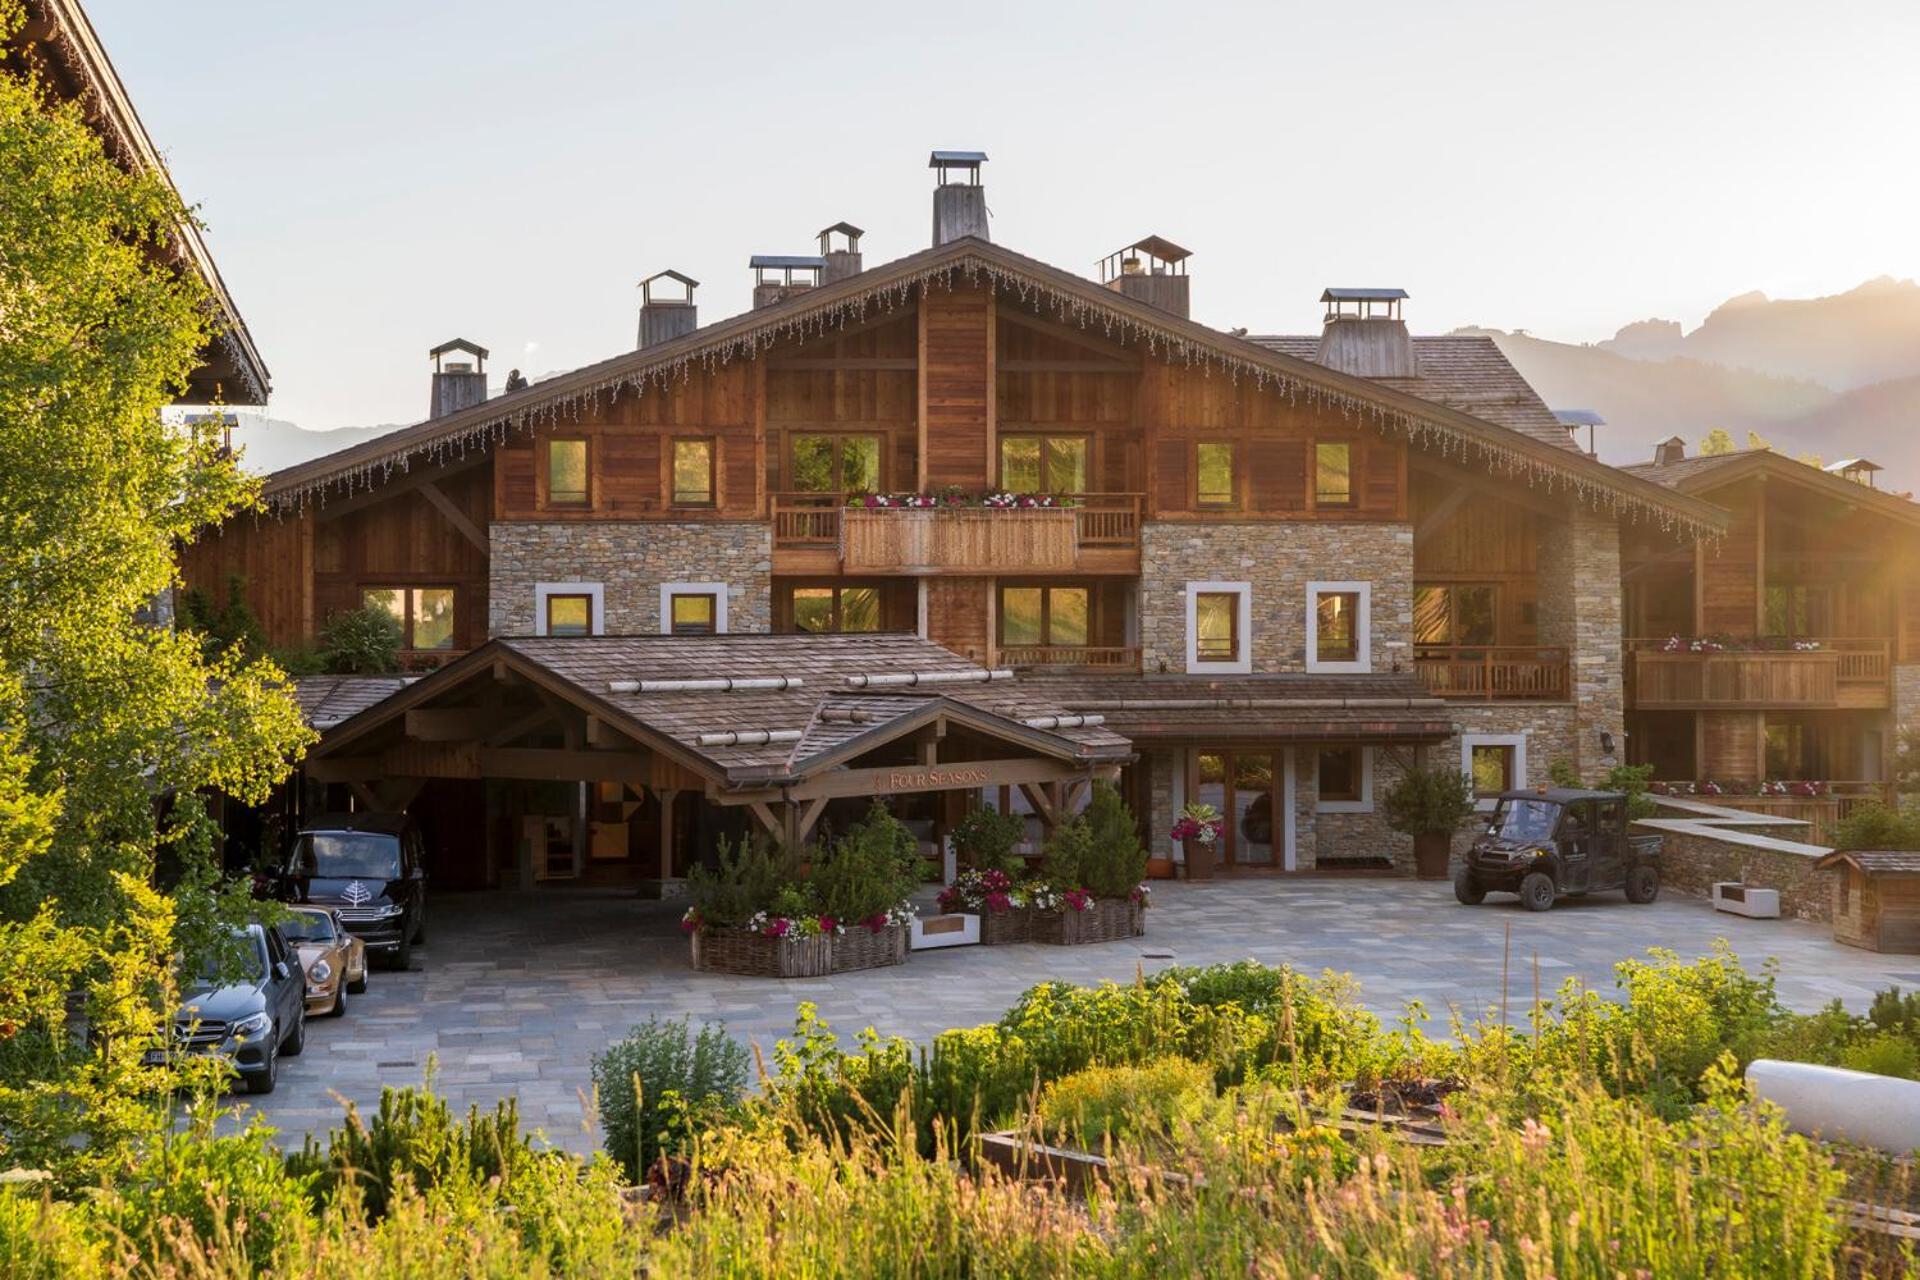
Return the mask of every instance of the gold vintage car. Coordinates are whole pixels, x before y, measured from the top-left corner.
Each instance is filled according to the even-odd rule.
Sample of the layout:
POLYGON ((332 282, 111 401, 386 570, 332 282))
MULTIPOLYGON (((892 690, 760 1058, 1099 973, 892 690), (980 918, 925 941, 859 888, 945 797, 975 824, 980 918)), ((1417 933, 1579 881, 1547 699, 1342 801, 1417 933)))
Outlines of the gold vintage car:
POLYGON ((346 928, 335 913, 324 908, 291 906, 288 919, 280 926, 282 933, 297 950, 306 976, 305 1001, 308 1014, 324 1012, 333 1017, 345 1014, 348 994, 364 992, 367 980, 366 944, 346 928))

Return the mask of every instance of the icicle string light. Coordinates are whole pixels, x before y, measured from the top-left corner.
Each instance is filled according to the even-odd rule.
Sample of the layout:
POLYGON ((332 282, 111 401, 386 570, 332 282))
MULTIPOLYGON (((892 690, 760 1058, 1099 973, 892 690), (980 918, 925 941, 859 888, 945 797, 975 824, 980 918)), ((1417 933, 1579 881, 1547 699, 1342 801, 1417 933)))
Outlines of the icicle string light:
POLYGON ((1325 409, 1445 460, 1477 466, 1549 494, 1571 492, 1583 506, 1631 523, 1653 522, 1666 533, 1716 539, 1714 524, 1620 489, 1519 447, 1507 444, 1451 423, 1327 387, 1272 366, 1287 357, 1250 346, 1244 355, 1221 343, 1200 340, 981 257, 963 256, 894 279, 854 296, 808 307, 803 293, 778 316, 686 350, 649 360, 646 352, 630 353, 553 380, 579 382, 541 397, 541 386, 460 413, 456 425, 395 446, 376 459, 300 476, 266 494, 266 501, 280 514, 303 511, 332 497, 347 498, 409 473, 416 459, 435 465, 466 458, 471 449, 500 447, 514 436, 586 421, 623 394, 639 395, 752 359, 783 342, 803 343, 910 307, 921 290, 982 284, 1057 322, 1138 347, 1162 362, 1275 389, 1293 404, 1325 409))

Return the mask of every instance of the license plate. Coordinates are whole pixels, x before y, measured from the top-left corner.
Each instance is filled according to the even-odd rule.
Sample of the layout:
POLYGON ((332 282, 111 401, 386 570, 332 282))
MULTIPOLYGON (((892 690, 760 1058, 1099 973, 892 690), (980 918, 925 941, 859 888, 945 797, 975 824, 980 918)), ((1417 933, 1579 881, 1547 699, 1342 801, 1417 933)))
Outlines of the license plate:
POLYGON ((143 1065, 151 1067, 164 1065, 167 1060, 167 1053, 162 1050, 147 1050, 143 1056, 143 1065))

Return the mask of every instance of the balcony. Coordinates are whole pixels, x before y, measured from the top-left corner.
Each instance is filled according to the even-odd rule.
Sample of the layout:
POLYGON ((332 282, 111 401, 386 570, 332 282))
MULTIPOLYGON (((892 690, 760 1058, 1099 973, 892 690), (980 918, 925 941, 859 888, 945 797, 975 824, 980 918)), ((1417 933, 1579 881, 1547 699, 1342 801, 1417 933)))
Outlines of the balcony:
POLYGON ((1140 671, 1140 651, 1138 647, 1121 646, 1009 645, 997 649, 998 665, 1019 669, 1055 670, 1134 673, 1140 671))
POLYGON ((970 505, 927 508, 850 508, 843 493, 777 493, 773 495, 774 573, 779 574, 918 575, 933 574, 1138 573, 1143 494, 1082 494, 1065 496, 1066 506, 1030 509, 996 509, 970 505))
POLYGON ((1891 705, 1891 646, 1888 640, 1822 638, 1797 641, 1815 648, 1791 649, 1792 642, 1752 641, 1754 645, 1778 643, 1783 647, 1728 648, 1700 651, 1690 648, 1670 648, 1672 640, 1630 639, 1629 706, 1641 710, 1736 710, 1883 709, 1891 705))
POLYGON ((1570 673, 1567 649, 1555 647, 1521 646, 1469 647, 1417 646, 1413 669, 1431 695, 1459 701, 1564 701, 1570 697, 1570 673))

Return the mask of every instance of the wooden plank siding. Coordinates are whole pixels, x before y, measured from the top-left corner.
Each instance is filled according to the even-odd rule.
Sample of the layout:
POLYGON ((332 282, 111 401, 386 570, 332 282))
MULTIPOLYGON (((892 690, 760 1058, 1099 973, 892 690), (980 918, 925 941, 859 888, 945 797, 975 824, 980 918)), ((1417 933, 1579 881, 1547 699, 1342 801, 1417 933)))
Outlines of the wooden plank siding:
POLYGON ((1496 588, 1496 642, 1505 645, 1532 645, 1538 643, 1536 607, 1538 596, 1538 515, 1521 507, 1480 497, 1459 503, 1426 528, 1427 519, 1448 499, 1450 491, 1437 481, 1425 478, 1415 481, 1411 494, 1411 519, 1417 531, 1414 552, 1414 579, 1417 585, 1489 584, 1496 588))
POLYGON ((922 399, 919 415, 920 488, 934 490, 953 484, 977 491, 989 483, 987 471, 993 433, 992 342, 994 298, 985 287, 929 288, 921 300, 922 357, 919 370, 922 399))
POLYGON ((184 588, 203 592, 217 608, 228 601, 231 583, 238 579, 242 598, 253 611, 273 646, 293 645, 311 634, 315 626, 313 587, 313 509, 302 513, 279 518, 269 514, 241 513, 217 528, 206 531, 180 549, 179 566, 184 588))

